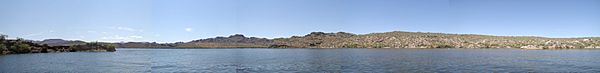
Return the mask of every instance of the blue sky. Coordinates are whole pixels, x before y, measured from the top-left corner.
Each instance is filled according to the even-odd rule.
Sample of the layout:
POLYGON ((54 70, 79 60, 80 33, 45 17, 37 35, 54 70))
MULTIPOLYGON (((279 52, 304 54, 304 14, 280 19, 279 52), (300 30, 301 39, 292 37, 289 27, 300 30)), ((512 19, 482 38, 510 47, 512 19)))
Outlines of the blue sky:
POLYGON ((123 41, 148 41, 167 42, 188 41, 196 39, 235 34, 243 34, 248 36, 272 38, 285 37, 296 35, 304 35, 314 31, 333 32, 341 31, 362 34, 377 32, 402 31, 483 34, 509 36, 534 36, 557 37, 585 37, 600 36, 600 0, 0 0, 0 33, 15 37, 38 40, 56 38, 76 40, 116 42, 123 41))

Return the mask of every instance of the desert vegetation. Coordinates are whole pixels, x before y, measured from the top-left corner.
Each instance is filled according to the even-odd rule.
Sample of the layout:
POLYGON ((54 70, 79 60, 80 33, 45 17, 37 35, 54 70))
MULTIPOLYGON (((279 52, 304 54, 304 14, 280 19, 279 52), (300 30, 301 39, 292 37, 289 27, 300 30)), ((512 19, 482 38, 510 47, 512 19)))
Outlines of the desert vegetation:
POLYGON ((35 53, 42 53, 63 52, 68 52, 89 51, 108 51, 113 52, 111 51, 116 51, 114 46, 105 44, 101 44, 96 42, 79 44, 76 44, 68 46, 50 46, 47 44, 39 44, 32 42, 34 41, 29 41, 21 38, 13 39, 7 39, 8 35, 0 35, 0 55, 11 54, 35 53))

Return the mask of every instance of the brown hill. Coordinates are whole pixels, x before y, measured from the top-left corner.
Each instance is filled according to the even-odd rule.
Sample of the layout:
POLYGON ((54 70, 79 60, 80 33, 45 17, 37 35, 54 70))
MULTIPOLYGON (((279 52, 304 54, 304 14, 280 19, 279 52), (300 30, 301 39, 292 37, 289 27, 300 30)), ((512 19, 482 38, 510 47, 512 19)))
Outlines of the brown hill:
POLYGON ((220 37, 204 39, 196 40, 190 42, 178 44, 177 45, 176 47, 181 48, 256 48, 267 47, 273 44, 273 41, 269 39, 263 38, 250 37, 246 37, 243 35, 239 34, 235 34, 228 37, 220 37))
POLYGON ((463 34, 428 33, 418 32, 410 32, 394 31, 396 32, 375 33, 360 35, 343 35, 343 32, 333 33, 314 32, 308 35, 301 37, 283 38, 275 39, 275 45, 287 47, 306 48, 512 48, 535 49, 559 49, 582 48, 600 48, 600 41, 593 38, 556 38, 534 37, 521 36, 517 37, 509 36, 493 36, 485 35, 463 34))

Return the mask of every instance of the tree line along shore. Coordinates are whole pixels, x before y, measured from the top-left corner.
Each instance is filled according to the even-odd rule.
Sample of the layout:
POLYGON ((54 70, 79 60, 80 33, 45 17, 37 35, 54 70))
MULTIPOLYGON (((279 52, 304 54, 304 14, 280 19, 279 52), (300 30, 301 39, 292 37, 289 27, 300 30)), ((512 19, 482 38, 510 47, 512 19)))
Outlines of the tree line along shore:
POLYGON ((14 39, 6 39, 7 35, 0 35, 0 55, 13 54, 37 53, 43 53, 64 52, 112 52, 116 51, 115 46, 105 44, 97 43, 88 43, 84 42, 79 44, 74 45, 62 46, 50 46, 46 44, 41 44, 31 41, 20 38, 14 39))

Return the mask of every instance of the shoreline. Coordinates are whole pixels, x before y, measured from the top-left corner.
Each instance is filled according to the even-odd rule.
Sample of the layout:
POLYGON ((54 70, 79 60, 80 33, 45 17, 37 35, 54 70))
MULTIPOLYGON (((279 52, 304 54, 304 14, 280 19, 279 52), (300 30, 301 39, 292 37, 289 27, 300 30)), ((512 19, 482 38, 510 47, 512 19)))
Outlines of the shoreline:
POLYGON ((115 49, 513 49, 530 50, 600 50, 600 48, 580 48, 562 49, 531 49, 513 48, 118 48, 118 47, 115 49))

